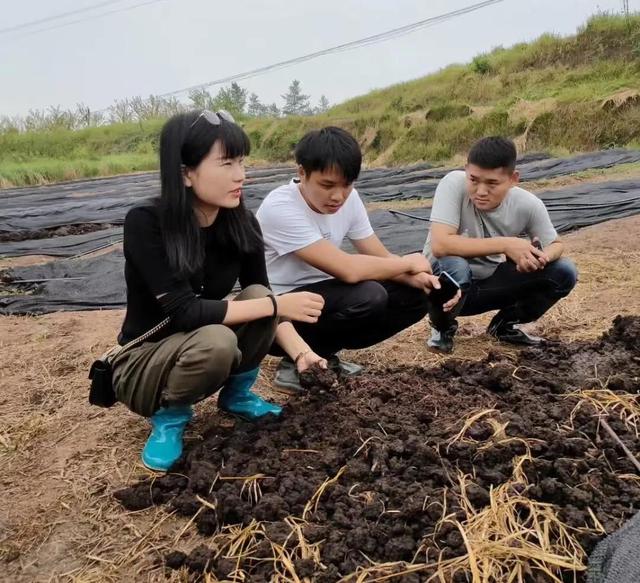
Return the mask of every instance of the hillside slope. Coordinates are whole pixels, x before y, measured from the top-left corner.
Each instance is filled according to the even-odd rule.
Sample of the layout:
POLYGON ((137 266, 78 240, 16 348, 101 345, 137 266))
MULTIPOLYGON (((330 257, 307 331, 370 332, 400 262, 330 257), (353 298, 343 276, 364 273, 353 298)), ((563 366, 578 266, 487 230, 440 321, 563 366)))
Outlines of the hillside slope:
MULTIPOLYGON (((474 140, 488 134, 503 134, 515 139, 521 152, 541 150, 563 153, 617 147, 640 147, 640 13, 629 17, 601 15, 592 18, 570 38, 545 35, 535 41, 475 57, 468 65, 453 65, 426 77, 369 93, 336 106, 320 116, 276 118, 248 118, 243 121, 253 143, 252 159, 275 163, 290 160, 295 143, 307 130, 332 124, 342 126, 355 134, 362 146, 369 165, 391 165, 425 161, 440 165, 463 154, 474 140)), ((109 125, 77 131, 60 130, 46 133, 0 133, 0 187, 155 169, 158 137, 163 119, 138 123, 109 125)))

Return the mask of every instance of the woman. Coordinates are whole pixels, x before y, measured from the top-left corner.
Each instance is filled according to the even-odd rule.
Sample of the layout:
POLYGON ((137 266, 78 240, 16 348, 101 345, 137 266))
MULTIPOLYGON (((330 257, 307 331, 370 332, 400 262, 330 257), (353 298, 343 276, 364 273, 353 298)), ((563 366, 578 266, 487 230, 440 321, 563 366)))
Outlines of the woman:
POLYGON ((170 321, 144 342, 120 352, 113 360, 113 384, 118 399, 139 415, 151 417, 152 430, 142 452, 142 462, 149 468, 166 472, 181 455, 183 430, 192 416, 192 404, 221 389, 217 405, 223 410, 253 421, 267 414, 279 415, 282 409, 250 391, 257 377, 260 363, 274 339, 296 361, 300 372, 315 363, 326 366, 326 361, 312 351, 287 320, 316 323, 323 307, 322 297, 312 293, 293 293, 275 297, 268 287, 262 238, 257 221, 242 203, 242 187, 245 177, 244 158, 251 151, 248 137, 228 113, 205 111, 177 114, 164 125, 160 141, 161 197, 129 210, 124 225, 125 276, 127 287, 127 310, 119 340, 121 346, 145 334, 168 317, 170 321), (243 291, 232 301, 224 300, 238 279, 243 291))

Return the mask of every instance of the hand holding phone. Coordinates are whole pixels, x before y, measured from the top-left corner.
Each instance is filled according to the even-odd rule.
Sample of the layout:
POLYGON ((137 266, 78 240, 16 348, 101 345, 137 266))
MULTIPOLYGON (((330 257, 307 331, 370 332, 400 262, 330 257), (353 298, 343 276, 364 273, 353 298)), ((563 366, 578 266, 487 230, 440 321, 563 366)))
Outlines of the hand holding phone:
POLYGON ((536 255, 536 260, 540 263, 543 270, 549 262, 549 257, 544 251, 544 249, 540 240, 538 237, 534 237, 531 242, 532 246, 540 252, 540 253, 536 255))
POLYGON ((438 278, 440 285, 440 289, 433 289, 430 294, 431 301, 439 305, 443 305, 450 300, 460 291, 460 287, 458 284, 447 272, 443 271, 438 278))

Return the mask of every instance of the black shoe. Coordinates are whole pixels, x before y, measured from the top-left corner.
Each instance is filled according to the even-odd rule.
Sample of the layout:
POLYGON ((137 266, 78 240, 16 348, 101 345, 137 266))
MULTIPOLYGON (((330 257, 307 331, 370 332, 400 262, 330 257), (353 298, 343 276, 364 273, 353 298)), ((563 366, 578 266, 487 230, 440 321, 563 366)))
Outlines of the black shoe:
POLYGON ((436 328, 432 327, 431 332, 431 336, 427 342, 428 348, 435 352, 450 354, 453 350, 454 344, 454 338, 458 327, 456 322, 452 326, 442 331, 437 330, 436 328))
POLYGON ((277 391, 292 395, 305 393, 305 391, 300 384, 298 371, 296 366, 292 360, 286 357, 281 359, 281 360, 277 367, 274 382, 274 389, 277 391))
POLYGON ((542 338, 530 335, 516 327, 516 323, 503 321, 494 317, 487 329, 487 333, 502 342, 518 345, 529 346, 536 346, 545 341, 542 338))
POLYGON ((357 364, 341 360, 335 353, 327 358, 328 364, 328 368, 334 371, 339 377, 347 377, 356 376, 363 372, 363 367, 357 364))

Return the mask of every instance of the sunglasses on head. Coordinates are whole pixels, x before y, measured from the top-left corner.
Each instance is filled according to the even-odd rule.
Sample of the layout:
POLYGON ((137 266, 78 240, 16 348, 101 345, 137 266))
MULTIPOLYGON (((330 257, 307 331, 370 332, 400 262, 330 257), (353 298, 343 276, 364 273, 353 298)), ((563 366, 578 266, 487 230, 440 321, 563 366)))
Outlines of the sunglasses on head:
POLYGON ((219 110, 215 112, 208 110, 203 110, 190 126, 189 130, 202 118, 203 118, 212 125, 216 126, 220 125, 222 119, 231 123, 235 123, 235 120, 231 114, 225 110, 219 110))

